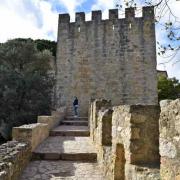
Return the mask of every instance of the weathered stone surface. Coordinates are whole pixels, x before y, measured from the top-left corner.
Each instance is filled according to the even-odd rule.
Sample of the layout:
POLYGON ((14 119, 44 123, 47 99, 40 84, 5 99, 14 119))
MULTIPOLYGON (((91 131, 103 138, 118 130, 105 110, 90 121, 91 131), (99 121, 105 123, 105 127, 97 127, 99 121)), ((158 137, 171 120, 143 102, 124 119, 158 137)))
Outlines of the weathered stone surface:
POLYGON ((17 180, 19 179, 19 175, 21 174, 23 169, 25 168, 29 161, 31 156, 31 149, 30 144, 16 141, 11 141, 9 142, 4 144, 0 146, 0 179, 3 180, 17 180))
POLYGON ((105 180, 106 178, 102 176, 102 171, 100 167, 97 163, 82 163, 74 161, 68 161, 70 162, 64 161, 34 161, 29 164, 29 165, 24 171, 20 179, 21 180, 38 180, 36 179, 43 180, 49 180, 47 179, 56 180, 105 180))
POLYGON ((49 136, 49 132, 53 127, 57 126, 64 117, 66 112, 66 108, 64 107, 57 109, 57 111, 52 111, 52 116, 40 116, 38 117, 38 123, 33 124, 24 125, 19 127, 14 127, 12 133, 13 140, 15 140, 29 142, 33 151, 39 144, 49 136), (41 123, 39 123, 39 122, 43 122, 41 123))
POLYGON ((54 129, 50 132, 50 136, 88 136, 90 135, 89 128, 86 126, 76 126, 66 125, 62 125, 60 126, 59 126, 54 129))
POLYGON ((173 101, 171 100, 165 100, 160 102, 161 107, 160 124, 160 145, 161 165, 161 179, 163 180, 178 179, 178 177, 180 173, 180 99, 178 99, 173 101))
POLYGON ((96 105, 93 101, 90 109, 94 109, 97 111, 89 111, 92 113, 97 115, 97 117, 92 115, 90 115, 92 123, 90 122, 93 128, 91 136, 95 145, 97 149, 98 155, 98 162, 100 162, 104 175, 108 179, 117 179, 140 180, 138 179, 146 180, 144 179, 153 180, 159 180, 160 176, 159 171, 160 158, 159 153, 159 117, 160 111, 159 106, 147 105, 124 105, 113 107, 113 110, 107 108, 102 110, 92 107, 96 105), (107 126, 103 126, 103 123, 108 123, 106 122, 110 122, 107 126), (103 138, 107 140, 108 144, 103 142, 103 138), (158 167, 150 167, 153 163, 158 167), (97 120, 97 128, 95 123, 97 120), (96 121, 94 120, 96 117, 96 121))
POLYGON ((56 66, 57 71, 56 98, 55 98, 57 107, 64 105, 68 107, 68 112, 72 114, 72 100, 74 96, 78 97, 80 105, 80 115, 87 115, 89 102, 92 99, 100 98, 111 99, 113 105, 128 104, 157 104, 157 87, 156 56, 154 18, 153 11, 153 7, 143 8, 143 17, 137 18, 130 16, 123 19, 118 19, 117 14, 118 16, 117 10, 110 11, 110 20, 101 20, 101 12, 93 13, 93 20, 88 22, 84 21, 84 13, 82 18, 77 18, 75 23, 70 23, 68 14, 66 19, 61 20, 62 15, 60 15, 58 35, 56 66))
POLYGON ((177 151, 175 145, 171 142, 165 139, 161 138, 160 139, 160 152, 161 156, 164 156, 170 158, 175 158, 177 154, 177 151))
POLYGON ((49 129, 50 130, 51 130, 60 124, 60 122, 64 119, 65 115, 66 108, 64 107, 60 108, 60 109, 56 111, 52 111, 51 116, 38 116, 37 122, 40 123, 47 124, 49 129))
POLYGON ((57 109, 55 110, 57 111, 52 111, 51 114, 51 116, 53 116, 56 122, 59 122, 64 119, 66 115, 67 109, 64 105, 63 107, 61 107, 57 109))
POLYGON ((159 167, 147 166, 147 167, 142 165, 136 166, 138 165, 128 165, 128 167, 126 169, 126 175, 127 173, 126 179, 131 180, 160 180, 160 178, 159 167))
POLYGON ((51 137, 47 138, 44 142, 39 145, 34 152, 39 153, 60 153, 58 154, 67 153, 71 154, 88 153, 96 153, 96 150, 95 150, 93 145, 92 142, 89 137, 64 137, 58 136, 56 137, 51 137))
POLYGON ((112 136, 114 143, 122 143, 124 146, 126 153, 126 161, 130 161, 129 162, 134 164, 145 163, 158 163, 159 161, 158 139, 159 135, 158 125, 159 113, 159 107, 157 106, 141 105, 143 106, 137 105, 127 106, 125 105, 123 106, 114 107, 113 111, 114 110, 112 119, 113 125, 112 130, 113 128, 112 136))
POLYGON ((40 123, 47 124, 48 125, 48 129, 50 130, 57 126, 58 126, 59 122, 60 121, 58 121, 52 116, 38 116, 38 118, 37 122, 40 123))
MULTIPOLYGON (((27 168, 22 175, 22 179, 79 179, 92 179, 103 180, 102 172, 99 166, 96 162, 97 162, 97 154, 92 142, 90 138, 86 137, 66 136, 67 137, 59 136, 54 137, 49 137, 36 148, 33 153, 33 160, 39 160, 33 162, 29 164, 27 168), (88 163, 92 161, 94 163, 88 163), (82 163, 79 162, 84 162, 82 163)), ((77 132, 82 130, 87 131, 89 127, 77 126, 72 126, 70 125, 64 126, 61 125, 54 130, 64 130, 77 132)), ((75 118, 70 120, 72 121, 77 119, 75 118)))
POLYGON ((32 150, 32 151, 45 139, 49 136, 49 129, 47 124, 37 123, 35 124, 25 125, 18 127, 14 127, 12 132, 13 140, 15 140, 29 142, 31 146, 32 150))
MULTIPOLYGON (((91 105, 90 103, 89 114, 89 118, 90 134, 91 138, 95 141, 97 140, 95 139, 99 139, 95 137, 96 135, 96 131, 98 131, 98 128, 97 127, 99 122, 97 121, 100 121, 99 118, 98 114, 101 109, 102 112, 108 108, 112 107, 111 106, 111 102, 110 100, 100 99, 95 99, 97 100, 92 100, 91 105)), ((101 120, 103 119, 101 118, 100 118, 101 120)), ((102 126, 102 123, 101 124, 102 126)))

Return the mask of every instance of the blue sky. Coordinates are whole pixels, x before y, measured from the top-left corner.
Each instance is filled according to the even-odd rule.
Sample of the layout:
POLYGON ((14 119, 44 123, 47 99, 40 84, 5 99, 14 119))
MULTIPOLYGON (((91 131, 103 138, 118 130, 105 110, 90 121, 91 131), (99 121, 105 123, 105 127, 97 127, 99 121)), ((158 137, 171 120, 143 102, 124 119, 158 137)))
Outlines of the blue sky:
MULTIPOLYGON (((86 19, 90 21, 91 15, 91 10, 102 10, 104 19, 108 18, 108 9, 115 8, 115 5, 118 0, 1 0, 0 5, 0 21, 1 25, 0 32, 0 42, 4 42, 10 39, 21 37, 24 38, 43 39, 56 40, 57 36, 58 14, 61 13, 69 13, 71 16, 71 21, 74 21, 75 17, 75 12, 82 11, 86 12, 86 19)), ((167 70, 170 77, 176 77, 180 80, 180 63, 173 64, 173 62, 168 64, 160 65, 160 63, 164 61, 161 57, 157 57, 158 61, 158 69, 167 70)), ((180 18, 180 10, 179 12, 180 5, 180 1, 171 0, 171 7, 176 15, 180 18)), ((156 32, 156 36, 157 40, 162 42, 166 42, 164 34, 162 28, 157 28, 156 32)), ((174 60, 175 61, 180 59, 180 52, 174 60)), ((143 1, 139 0, 137 1, 143 1)))

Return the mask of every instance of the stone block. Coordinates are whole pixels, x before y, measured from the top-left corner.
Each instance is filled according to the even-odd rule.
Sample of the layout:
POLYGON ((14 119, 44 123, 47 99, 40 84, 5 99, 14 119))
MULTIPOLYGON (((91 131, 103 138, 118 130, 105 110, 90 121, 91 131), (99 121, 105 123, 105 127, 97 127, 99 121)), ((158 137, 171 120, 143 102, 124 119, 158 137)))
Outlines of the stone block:
POLYGON ((69 14, 60 14, 59 17, 59 21, 60 25, 62 23, 69 23, 70 22, 70 18, 69 14))
POLYGON ((175 145, 171 142, 165 139, 161 138, 160 139, 160 148, 159 146, 160 150, 160 153, 162 157, 175 158, 177 155, 177 151, 175 145))
POLYGON ((18 180, 23 170, 27 165, 30 160, 31 156, 31 148, 29 143, 14 141, 10 141, 6 143, 1 145, 0 148, 0 179, 3 180, 18 180))
POLYGON ((118 19, 118 9, 113 9, 109 10, 109 19, 112 20, 118 19))
POLYGON ((77 13, 76 14, 76 18, 75 18, 77 23, 80 23, 85 21, 85 13, 83 12, 79 12, 77 13))
POLYGON ((23 126, 18 127, 14 127, 12 133, 13 140, 28 142, 29 142, 31 146, 31 147, 32 152, 41 142, 49 136, 49 129, 47 124, 36 123, 36 124, 23 125, 23 126))
POLYGON ((143 17, 146 18, 151 19, 149 20, 154 20, 154 7, 152 6, 145 6, 147 7, 143 7, 143 17))
POLYGON ((135 17, 135 8, 126 8, 125 11, 125 17, 127 18, 131 18, 135 17))
POLYGON ((38 118, 37 122, 40 123, 47 124, 49 129, 50 130, 51 130, 55 127, 58 126, 59 122, 54 116, 38 116, 38 118))
POLYGON ((139 139, 140 137, 140 128, 132 128, 131 131, 131 139, 139 139))
POLYGON ((100 11, 92 11, 92 20, 97 21, 101 21, 102 19, 102 12, 100 11))
POLYGON ((160 169, 161 180, 177 179, 180 173, 180 152, 180 133, 179 128, 180 120, 179 116, 180 112, 180 99, 175 99, 177 100, 165 100, 160 102, 161 107, 160 122, 159 121, 160 126, 159 131, 160 129, 160 140, 159 138, 160 144, 161 165, 160 169))

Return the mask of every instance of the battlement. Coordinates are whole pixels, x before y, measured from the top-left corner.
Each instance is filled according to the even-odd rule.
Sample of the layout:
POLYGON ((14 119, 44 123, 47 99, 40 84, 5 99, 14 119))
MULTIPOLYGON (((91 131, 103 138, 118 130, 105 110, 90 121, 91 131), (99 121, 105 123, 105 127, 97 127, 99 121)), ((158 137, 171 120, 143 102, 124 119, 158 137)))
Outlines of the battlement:
POLYGON ((68 102, 71 102, 74 96, 76 95, 81 103, 80 114, 83 116, 87 116, 87 111, 90 98, 103 98, 112 99, 112 105, 125 104, 157 104, 156 69, 155 24, 154 23, 154 7, 142 7, 142 17, 136 16, 141 10, 134 8, 126 8, 123 17, 118 9, 110 9, 107 19, 103 19, 101 10, 96 11, 92 11, 92 17, 87 22, 85 12, 78 12, 75 16, 75 22, 71 22, 69 14, 59 14, 59 20, 56 64, 57 72, 57 96, 56 100, 57 107, 64 106, 68 106, 68 102))
MULTIPOLYGON (((152 6, 147 6, 142 8, 142 18, 154 19, 154 7, 152 6)), ((110 9, 109 12, 109 20, 112 21, 119 19, 119 16, 118 9, 110 9)), ((133 8, 126 8, 125 10, 125 19, 134 18, 136 18, 135 15, 135 8, 131 7, 133 8)), ((91 21, 102 21, 102 13, 99 9, 98 11, 92 11, 91 21)), ((85 13, 83 12, 77 12, 75 16, 75 22, 80 23, 86 22, 85 13)), ((59 22, 62 23, 70 23, 70 15, 68 14, 60 14, 59 17, 59 22)), ((124 19, 124 18, 120 18, 123 19, 124 19)))

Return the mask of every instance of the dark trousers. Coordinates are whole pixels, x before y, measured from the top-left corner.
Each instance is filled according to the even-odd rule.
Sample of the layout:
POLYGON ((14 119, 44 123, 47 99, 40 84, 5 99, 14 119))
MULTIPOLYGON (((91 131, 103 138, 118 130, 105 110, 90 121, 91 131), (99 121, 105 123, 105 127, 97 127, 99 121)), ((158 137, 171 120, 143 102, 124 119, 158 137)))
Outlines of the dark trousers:
POLYGON ((78 116, 78 105, 74 105, 74 112, 75 116, 78 116))

